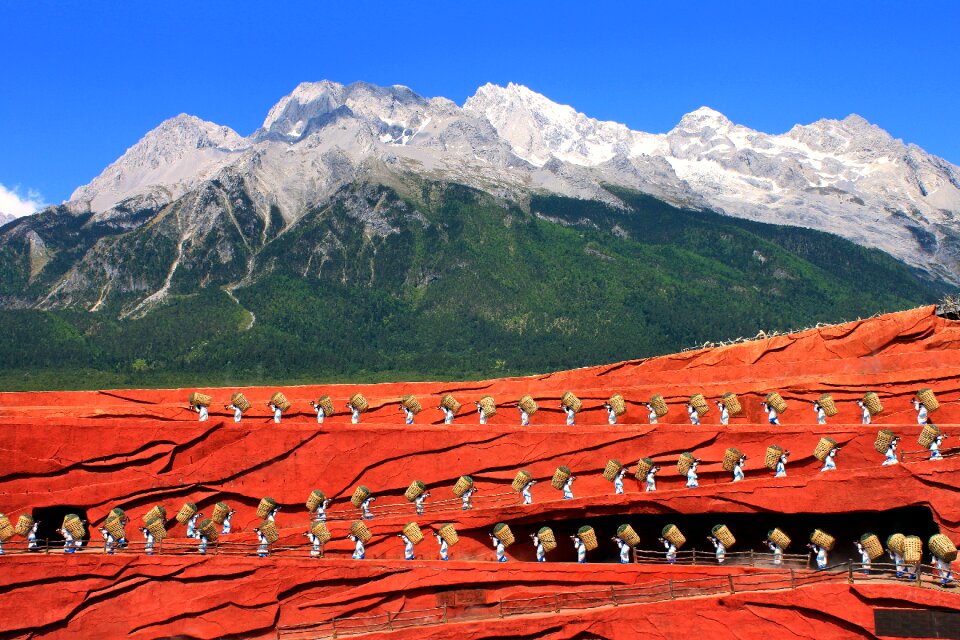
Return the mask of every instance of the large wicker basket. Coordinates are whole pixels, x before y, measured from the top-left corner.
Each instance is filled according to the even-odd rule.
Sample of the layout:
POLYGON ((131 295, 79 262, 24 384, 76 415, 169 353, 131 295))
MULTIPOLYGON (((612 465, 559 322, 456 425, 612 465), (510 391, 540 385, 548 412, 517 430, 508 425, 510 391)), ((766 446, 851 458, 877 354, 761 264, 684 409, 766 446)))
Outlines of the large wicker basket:
POLYGON ((831 417, 836 416, 838 412, 835 402, 830 394, 822 394, 819 399, 818 402, 823 409, 826 416, 831 417))
POLYGON ((582 402, 571 392, 568 391, 563 393, 561 400, 561 404, 566 407, 573 410, 575 412, 579 412, 582 408, 582 402))
POLYGON ((454 525, 451 522, 443 525, 439 528, 438 533, 449 546, 453 546, 458 542, 459 538, 454 525))
POLYGON ((742 412, 742 407, 736 394, 731 392, 723 394, 722 400, 728 411, 729 417, 734 417, 738 415, 742 412))
POLYGON ((782 550, 786 550, 790 545, 792 541, 785 533, 778 528, 776 528, 768 532, 767 539, 782 550))
POLYGON ((106 519, 104 523, 104 527, 108 532, 112 536, 117 540, 126 539, 126 534, 123 522, 119 517, 113 516, 106 519))
POLYGON ((635 474, 636 479, 640 480, 644 480, 649 471, 654 466, 654 462, 651 458, 647 457, 639 460, 637 464, 637 468, 635 474))
POLYGON ((335 408, 333 404, 332 400, 329 395, 325 395, 318 398, 317 404, 323 409, 325 417, 333 415, 335 412, 335 408))
POLYGON ((422 411, 422 406, 416 397, 408 394, 403 396, 401 400, 401 404, 407 409, 413 413, 417 414, 422 411))
POLYGON ((526 412, 530 416, 534 415, 537 411, 538 407, 536 403, 533 398, 529 394, 525 394, 520 398, 518 402, 518 406, 526 412))
POLYGON ((875 450, 881 453, 885 453, 896 436, 891 430, 880 430, 877 435, 874 445, 875 450))
POLYGON ((355 394, 351 396, 348 403, 362 413, 368 410, 369 406, 367 401, 363 395, 359 393, 355 393, 355 394))
POLYGON ((426 491, 426 484, 419 480, 413 480, 404 494, 405 499, 409 502, 413 502, 426 491))
POLYGON ((365 523, 361 521, 354 521, 350 527, 350 532, 364 543, 367 543, 372 537, 372 535, 365 523))
POLYGON ((314 522, 311 527, 311 533, 317 537, 322 545, 330 541, 332 537, 325 523, 321 521, 314 522))
POLYGON ((867 392, 864 396, 862 401, 868 410, 871 416, 875 416, 883 411, 883 407, 878 395, 874 392, 867 392))
POLYGON ((112 509, 110 513, 119 517, 124 520, 128 520, 125 512, 122 508, 116 507, 112 509))
POLYGON ((508 547, 516 541, 508 524, 500 522, 496 524, 493 529, 493 535, 506 547, 508 547))
POLYGON ((151 519, 155 518, 166 521, 166 511, 163 506, 158 504, 153 506, 143 517, 144 524, 151 519))
POLYGON ((764 465, 771 470, 775 470, 780 457, 783 453, 783 448, 775 444, 774 444, 767 447, 764 460, 764 465))
POLYGON ((567 480, 572 474, 571 470, 565 466, 559 466, 555 471, 551 481, 553 487, 559 490, 563 489, 563 487, 567 480))
POLYGON ((686 476, 688 472, 695 460, 695 458, 691 452, 683 452, 678 459, 677 468, 681 476, 686 476))
POLYGON ((496 413, 496 405, 493 397, 488 395, 480 398, 479 403, 484 413, 487 418, 494 416, 496 413))
POLYGON ((878 537, 872 533, 865 533, 860 538, 860 542, 867 553, 870 560, 872 561, 882 556, 884 552, 883 547, 878 537))
POLYGON ((949 538, 943 534, 935 534, 928 540, 928 547, 933 554, 941 560, 951 563, 957 560, 958 554, 957 548, 949 538))
POLYGON ((277 507, 277 503, 272 497, 263 497, 257 507, 257 516, 262 519, 266 519, 269 514, 277 507))
POLYGON ((597 548, 598 544, 596 534, 593 528, 589 526, 583 526, 578 529, 577 535, 583 543, 587 551, 591 551, 597 548))
POLYGON ((835 538, 831 535, 819 529, 815 529, 810 536, 810 542, 829 551, 832 551, 836 542, 835 538))
POLYGON ((291 404, 287 399, 283 393, 278 391, 273 394, 270 399, 270 404, 271 404, 279 408, 282 412, 286 412, 291 406, 291 404))
POLYGON ((621 394, 615 394, 609 398, 608 403, 614 411, 615 416, 619 417, 625 414, 627 410, 625 400, 621 394))
POLYGON ((319 489, 313 489, 311 492, 306 501, 305 505, 309 512, 315 512, 322 504, 326 499, 324 492, 319 489))
POLYGON ((418 523, 414 522, 410 522, 403 527, 402 532, 414 545, 416 545, 423 541, 424 537, 418 523))
POLYGON ((153 536, 155 541, 159 542, 165 539, 168 535, 164 525, 164 520, 158 517, 148 519, 144 523, 144 525, 153 536))
POLYGON ((660 418, 666 416, 668 412, 668 407, 662 395, 660 394, 656 394, 651 399, 649 404, 652 406, 657 417, 660 418))
POLYGON ((202 536, 206 538, 210 542, 215 542, 218 538, 218 534, 217 527, 211 519, 204 519, 199 523, 198 530, 202 536))
POLYGON ((231 404, 238 408, 241 412, 245 412, 249 410, 252 404, 246 398, 243 393, 239 392, 233 392, 231 396, 231 404))
POLYGON ((473 486, 474 482, 470 476, 460 476, 452 489, 453 492, 456 497, 460 497, 473 486))
POLYGON ((678 549, 679 549, 685 544, 686 539, 677 526, 672 524, 669 524, 662 528, 662 537, 666 539, 678 549))
POLYGON ((72 537, 77 540, 82 538, 86 535, 86 531, 81 520, 77 514, 68 514, 63 521, 62 528, 69 532, 72 537))
POLYGON ((836 447, 836 442, 834 439, 827 437, 821 437, 815 449, 813 454, 816 459, 822 462, 826 459, 830 451, 836 447))
POLYGON ((14 536, 16 531, 6 514, 0 513, 0 541, 5 542, 14 536))
POLYGON ((189 502, 185 502, 175 517, 180 524, 186 524, 193 515, 197 513, 198 509, 195 503, 189 502))
POLYGON ((734 546, 737 541, 726 525, 722 524, 717 524, 712 529, 712 535, 718 540, 728 549, 734 546))
POLYGON ((730 447, 725 451, 722 463, 722 468, 728 472, 732 472, 735 466, 742 456, 741 452, 738 449, 730 447))
POLYGON ((618 527, 616 536, 630 547, 637 547, 640 543, 640 538, 630 524, 623 524, 618 527))
POLYGON ((34 520, 29 514, 21 514, 18 519, 15 528, 15 533, 23 537, 26 537, 34 525, 34 520))
POLYGON ((904 547, 903 558, 905 563, 911 565, 919 564, 922 559, 923 544, 921 539, 916 536, 907 536, 904 541, 904 547))
POLYGON ((918 390, 917 394, 917 398, 922 405, 930 412, 933 412, 939 409, 940 405, 932 389, 928 388, 918 390))
POLYGON ((519 470, 517 473, 512 483, 512 489, 516 492, 520 492, 532 479, 532 475, 526 470, 519 470))
POLYGON ((691 396, 689 403, 690 402, 701 418, 709 412, 709 406, 705 398, 702 394, 698 393, 691 396))
POLYGON ((603 472, 603 477, 610 482, 614 481, 617 475, 624 466, 618 461, 612 459, 607 462, 603 472))
POLYGON ((361 508, 361 506, 371 495, 369 488, 363 485, 358 485, 350 500, 352 505, 357 508, 361 508))
POLYGON ((778 392, 772 392, 767 394, 765 402, 774 408, 778 414, 782 414, 786 412, 788 407, 786 402, 778 392))
POLYGON ((441 399, 440 405, 451 411, 455 414, 460 411, 461 405, 451 394, 445 394, 441 399))
POLYGON ((194 391, 190 394, 189 399, 189 404, 192 406, 198 406, 209 407, 212 402, 211 396, 194 391))
POLYGON ((543 527, 538 530, 537 535, 545 552, 549 552, 553 550, 558 546, 556 540, 553 530, 547 527, 543 527))
POLYGON ((279 538, 279 532, 275 523, 271 521, 265 520, 259 526, 260 530, 271 544, 276 542, 279 538))
POLYGON ((217 502, 211 515, 211 520, 218 525, 223 525, 224 522, 227 516, 230 512, 230 508, 228 504, 224 502, 217 502))
POLYGON ((939 428, 935 425, 927 423, 923 428, 918 439, 920 445, 925 448, 929 447, 940 434, 939 428))
POLYGON ((900 533, 894 533, 887 538, 886 544, 888 549, 901 556, 903 556, 904 549, 904 545, 906 537, 900 533))

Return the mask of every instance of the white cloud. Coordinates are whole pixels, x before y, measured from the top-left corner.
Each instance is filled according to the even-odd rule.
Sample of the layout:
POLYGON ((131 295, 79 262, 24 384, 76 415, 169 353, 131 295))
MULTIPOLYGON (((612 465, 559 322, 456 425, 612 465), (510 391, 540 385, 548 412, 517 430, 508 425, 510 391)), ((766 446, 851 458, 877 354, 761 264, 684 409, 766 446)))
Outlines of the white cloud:
POLYGON ((21 191, 19 187, 8 188, 4 185, 0 183, 0 215, 5 214, 15 217, 19 217, 31 214, 47 206, 40 193, 32 189, 28 190, 25 195, 21 195, 21 191))

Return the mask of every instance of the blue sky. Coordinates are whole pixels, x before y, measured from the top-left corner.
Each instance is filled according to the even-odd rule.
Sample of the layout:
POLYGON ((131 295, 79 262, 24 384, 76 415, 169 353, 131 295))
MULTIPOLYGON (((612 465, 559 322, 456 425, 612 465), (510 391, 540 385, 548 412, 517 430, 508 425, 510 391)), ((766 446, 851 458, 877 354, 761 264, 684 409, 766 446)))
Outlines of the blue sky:
POLYGON ((229 126, 246 136, 260 124, 270 107, 300 82, 324 79, 406 85, 424 96, 445 96, 460 104, 482 84, 518 82, 596 118, 620 121, 635 129, 660 133, 673 127, 682 115, 704 104, 721 111, 735 122, 776 134, 795 124, 858 113, 896 136, 960 164, 960 37, 960 2, 735 2, 512 2, 508 3, 408 2, 106 2, 0 1, 0 145, 0 211, 12 192, 24 200, 60 202, 163 120, 183 112, 229 126))

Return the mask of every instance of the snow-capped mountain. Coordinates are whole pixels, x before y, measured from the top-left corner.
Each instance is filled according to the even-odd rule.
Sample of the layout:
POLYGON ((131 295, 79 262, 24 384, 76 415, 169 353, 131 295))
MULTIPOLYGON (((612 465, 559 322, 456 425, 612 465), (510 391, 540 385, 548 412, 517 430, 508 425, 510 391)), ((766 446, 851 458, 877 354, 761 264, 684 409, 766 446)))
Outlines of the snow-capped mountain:
MULTIPOLYGON (((288 225, 343 185, 364 176, 393 181, 408 173, 467 184, 506 198, 520 198, 532 190, 590 199, 617 200, 601 185, 611 183, 637 189, 686 207, 717 209, 734 216, 824 230, 884 251, 947 280, 960 281, 960 168, 890 136, 857 116, 800 125, 781 135, 771 135, 734 124, 722 114, 704 107, 682 117, 674 129, 662 135, 634 131, 622 124, 595 120, 519 85, 484 85, 461 107, 444 98, 425 99, 403 86, 379 87, 363 83, 347 85, 325 81, 302 84, 272 108, 259 129, 245 138, 228 128, 183 115, 161 123, 89 184, 76 190, 68 204, 73 212, 92 211, 105 220, 145 206, 155 209, 201 190, 206 184, 242 184, 265 218, 275 208, 288 225)), ((181 229, 184 238, 204 228, 204 213, 186 217, 181 229)))

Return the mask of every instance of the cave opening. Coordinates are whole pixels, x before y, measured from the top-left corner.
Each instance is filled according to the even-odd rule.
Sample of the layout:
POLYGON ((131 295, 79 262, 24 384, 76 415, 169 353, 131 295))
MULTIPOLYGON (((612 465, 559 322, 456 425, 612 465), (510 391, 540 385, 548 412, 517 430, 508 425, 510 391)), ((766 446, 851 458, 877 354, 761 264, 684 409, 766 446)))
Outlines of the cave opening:
MULTIPOLYGON (((79 506, 60 505, 56 506, 33 508, 32 513, 33 520, 38 523, 37 534, 38 543, 47 540, 53 545, 62 545, 64 539, 57 531, 63 523, 64 517, 68 514, 77 514, 86 524, 88 520, 85 508, 79 506)), ((85 524, 85 534, 83 538, 85 544, 90 540, 90 526, 85 524)))

